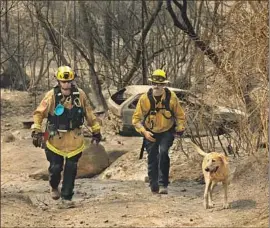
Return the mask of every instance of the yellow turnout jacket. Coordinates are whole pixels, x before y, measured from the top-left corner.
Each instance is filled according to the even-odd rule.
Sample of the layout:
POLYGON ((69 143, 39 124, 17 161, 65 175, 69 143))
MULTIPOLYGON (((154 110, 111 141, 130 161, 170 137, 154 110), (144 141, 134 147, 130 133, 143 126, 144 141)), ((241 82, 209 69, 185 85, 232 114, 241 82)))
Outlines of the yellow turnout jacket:
MULTIPOLYGON (((151 106, 150 101, 146 92, 141 96, 137 104, 135 111, 133 115, 132 122, 137 132, 142 133, 148 129, 149 130, 155 133, 159 133, 167 131, 173 127, 174 123, 176 124, 175 131, 181 131, 185 130, 185 124, 186 120, 184 111, 180 105, 179 100, 175 93, 171 90, 171 96, 169 106, 173 114, 172 118, 168 118, 164 117, 169 115, 165 108, 160 110, 154 115, 149 114, 146 118, 144 124, 143 121, 145 117, 149 111, 151 106)), ((161 100, 156 106, 156 108, 164 108, 164 105, 162 105, 162 101, 166 99, 166 94, 164 90, 162 95, 161 100)), ((156 104, 155 97, 154 99, 156 104)))
MULTIPOLYGON (((47 148, 59 155, 66 157, 72 157, 76 155, 81 152, 85 148, 84 141, 84 137, 81 128, 75 128, 74 130, 70 130, 66 132, 59 132, 54 135, 47 140, 46 144, 47 148)), ((55 102, 54 88, 47 93, 33 114, 34 123, 31 128, 36 131, 41 131, 41 128, 43 119, 48 117, 48 113, 49 114, 54 116, 55 102)), ((96 118, 96 117, 93 113, 88 100, 85 93, 82 89, 78 88, 80 102, 85 114, 85 118, 89 127, 94 134, 100 132, 100 126, 96 118)), ((72 109, 72 99, 66 99, 66 102, 63 104, 65 108, 72 109)))

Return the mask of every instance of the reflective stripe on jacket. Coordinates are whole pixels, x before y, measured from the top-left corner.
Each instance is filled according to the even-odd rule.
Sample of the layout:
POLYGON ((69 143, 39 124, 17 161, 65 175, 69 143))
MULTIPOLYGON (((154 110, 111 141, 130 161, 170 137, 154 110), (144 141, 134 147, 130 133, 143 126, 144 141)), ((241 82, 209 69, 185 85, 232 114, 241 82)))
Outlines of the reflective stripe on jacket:
MULTIPOLYGON (((74 156, 79 153, 84 149, 84 137, 81 129, 77 128, 66 132, 58 132, 53 136, 50 137, 46 143, 47 147, 54 152, 65 157, 70 157, 74 156)), ((42 123, 43 119, 48 117, 48 114, 54 115, 55 103, 54 88, 46 94, 37 108, 34 112, 33 116, 34 122, 32 129, 37 129, 41 130, 42 123)), ((81 104, 85 114, 85 118, 87 122, 87 124, 91 129, 94 134, 100 132, 100 126, 95 116, 92 111, 91 107, 84 91, 78 88, 80 94, 79 97, 81 104)), ((69 102, 64 102, 63 105, 68 109, 72 109, 71 99, 69 99, 69 102)))

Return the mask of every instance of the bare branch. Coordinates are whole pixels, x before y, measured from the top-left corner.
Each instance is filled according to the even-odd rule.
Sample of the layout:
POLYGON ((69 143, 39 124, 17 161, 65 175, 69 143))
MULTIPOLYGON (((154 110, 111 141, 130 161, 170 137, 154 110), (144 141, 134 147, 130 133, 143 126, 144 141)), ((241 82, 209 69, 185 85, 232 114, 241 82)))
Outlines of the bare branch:
MULTIPOLYGON (((124 77, 123 82, 123 86, 129 85, 128 84, 132 78, 134 74, 139 67, 139 63, 141 58, 142 51, 141 48, 137 48, 135 59, 133 65, 133 66, 126 76, 124 77)), ((146 38, 148 33, 156 18, 158 14, 161 9, 163 2, 162 0, 159 0, 158 3, 157 7, 155 11, 146 25, 142 32, 142 39, 141 37, 142 42, 145 41, 146 38)))
POLYGON ((39 9, 37 4, 34 4, 34 5, 36 12, 37 19, 39 20, 42 26, 46 31, 52 44, 54 48, 54 50, 59 57, 60 57, 61 61, 64 65, 70 65, 70 64, 65 57, 61 51, 60 45, 55 33, 56 33, 56 29, 54 27, 48 20, 48 18, 45 18, 41 11, 41 9, 40 7, 39 9))
POLYGON ((220 67, 221 63, 218 56, 212 48, 202 40, 199 37, 195 32, 194 29, 189 20, 186 13, 186 0, 183 0, 184 3, 183 6, 175 0, 173 0, 173 1, 179 9, 180 10, 183 21, 186 24, 181 23, 178 19, 172 8, 171 4, 171 0, 167 0, 167 7, 170 14, 174 22, 174 25, 179 28, 185 33, 194 41, 196 46, 201 49, 202 52, 218 67, 220 67))

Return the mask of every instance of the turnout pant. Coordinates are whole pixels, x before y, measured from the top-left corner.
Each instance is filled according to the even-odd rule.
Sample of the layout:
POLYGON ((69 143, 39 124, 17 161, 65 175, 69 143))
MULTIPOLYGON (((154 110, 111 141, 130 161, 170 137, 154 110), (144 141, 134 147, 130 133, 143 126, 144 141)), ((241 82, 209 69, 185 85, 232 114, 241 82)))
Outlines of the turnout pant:
POLYGON ((156 185, 167 187, 169 182, 169 172, 170 166, 169 149, 172 145, 174 140, 174 136, 172 131, 165 131, 167 132, 157 133, 153 133, 156 140, 156 142, 152 142, 144 138, 145 142, 145 147, 147 151, 148 155, 148 174, 151 187, 152 186, 158 186, 156 185))
MULTIPOLYGON (((74 193, 73 190, 74 188, 75 178, 77 174, 77 165, 78 161, 82 154, 83 153, 80 153, 70 158, 66 158, 65 161, 64 171, 61 192, 61 197, 62 199, 71 200, 74 193)), ((53 152, 47 148, 46 147, 45 151, 47 159, 48 160, 50 164, 48 169, 49 173, 49 180, 50 186, 54 189, 58 188, 58 186, 61 180, 61 173, 63 169, 64 159, 64 157, 53 152)))

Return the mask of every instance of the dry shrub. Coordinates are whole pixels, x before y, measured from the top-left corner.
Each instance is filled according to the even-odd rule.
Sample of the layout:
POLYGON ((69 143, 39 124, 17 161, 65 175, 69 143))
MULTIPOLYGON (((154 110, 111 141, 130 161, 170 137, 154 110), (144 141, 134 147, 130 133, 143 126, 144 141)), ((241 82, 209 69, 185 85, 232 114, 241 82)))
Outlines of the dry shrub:
POLYGON ((221 69, 217 70, 215 77, 225 79, 219 81, 220 92, 227 95, 228 99, 227 103, 232 102, 244 111, 247 115, 242 120, 235 138, 239 147, 251 154, 256 152, 262 143, 268 147, 268 74, 268 41, 269 37, 268 16, 268 2, 260 2, 261 7, 249 2, 235 2, 233 7, 228 10, 225 17, 227 21, 224 29, 222 47, 224 51, 221 56, 223 61, 221 69))

